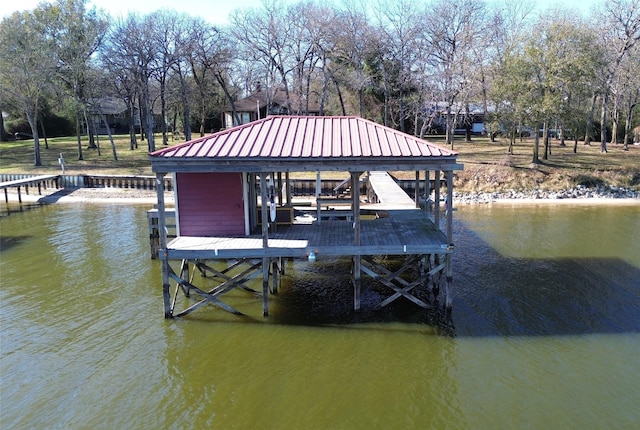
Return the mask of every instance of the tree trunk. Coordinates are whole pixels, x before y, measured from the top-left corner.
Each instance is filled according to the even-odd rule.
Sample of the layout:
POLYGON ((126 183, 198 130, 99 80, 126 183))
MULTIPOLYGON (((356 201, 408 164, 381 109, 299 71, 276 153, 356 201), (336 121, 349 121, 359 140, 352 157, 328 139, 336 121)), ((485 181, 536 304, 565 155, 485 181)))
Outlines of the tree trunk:
MULTIPOLYGON (((339 100, 341 108, 342 115, 346 117, 346 109, 345 107, 343 95, 338 82, 337 79, 334 79, 334 82, 339 100)), ((358 90, 359 106, 360 117, 361 115, 362 117, 362 97, 361 90, 358 90)), ((321 116, 324 116, 324 109, 322 109, 320 113, 321 116)))
POLYGON ((127 119, 129 135, 130 150, 137 149, 137 138, 135 130, 135 126, 134 107, 131 98, 127 98, 127 119))
POLYGON ((511 131, 509 134, 510 137, 508 151, 509 154, 513 156, 514 152, 513 150, 516 138, 516 129, 514 128, 513 127, 511 131))
POLYGON ((34 141, 34 166, 42 166, 41 160, 40 149, 39 137, 37 125, 38 118, 36 113, 26 112, 27 119, 31 129, 34 141))
POLYGON ((143 89, 142 93, 142 99, 144 106, 142 110, 144 113, 144 117, 145 131, 147 139, 147 143, 149 152, 155 151, 154 126, 154 119, 151 104, 149 86, 148 79, 146 78, 142 85, 143 89))
POLYGON ((472 118, 471 118, 469 105, 468 102, 465 106, 465 141, 467 142, 471 142, 472 140, 471 134, 472 124, 472 118))
POLYGON ((93 122, 89 120, 88 116, 86 115, 86 111, 85 109, 84 115, 84 119, 86 126, 87 133, 88 139, 88 145, 87 149, 96 149, 97 147, 95 140, 94 129, 93 122))
POLYGON ((178 73, 180 77, 180 84, 181 98, 183 105, 183 116, 184 138, 186 142, 192 139, 191 127, 190 122, 190 110, 186 84, 183 74, 179 71, 178 73))
POLYGON ((114 159, 114 161, 118 161, 116 148, 111 130, 106 118, 102 112, 100 112, 100 116, 107 130, 108 135, 110 142, 114 159))
POLYGON ((81 137, 82 133, 82 120, 81 113, 80 111, 76 111, 76 136, 77 140, 78 156, 77 160, 83 160, 83 156, 82 141, 81 137))
POLYGON ((0 110, 0 141, 8 141, 8 137, 4 126, 4 119, 0 110))
POLYGON ((162 141, 164 146, 168 145, 168 133, 166 119, 165 121, 166 115, 166 83, 164 77, 161 81, 161 121, 162 141))
POLYGON ((172 129, 173 133, 172 140, 175 140, 176 136, 177 124, 178 110, 174 108, 173 112, 172 125, 172 129))
POLYGON ((45 142, 45 149, 49 149, 48 145, 48 141, 44 124, 44 123, 41 119, 40 124, 41 128, 43 137, 45 142))
POLYGON ((592 102, 589 115, 587 119, 587 123, 585 132, 585 136, 584 145, 590 145, 593 138, 593 125, 594 121, 593 120, 597 98, 597 94, 594 94, 592 98, 592 102))
POLYGON ((455 124, 451 110, 451 106, 447 104, 446 113, 446 144, 450 146, 453 151, 454 147, 454 134, 455 128, 454 130, 455 124))
POLYGON ((543 159, 548 161, 548 157, 550 153, 549 140, 549 129, 548 122, 545 121, 543 124, 543 140, 544 150, 543 159))
POLYGON ((602 153, 607 153, 607 142, 606 121, 607 105, 609 98, 608 89, 605 89, 605 93, 602 100, 601 117, 601 147, 600 149, 602 153))
POLYGON ((632 117, 633 111, 636 105, 637 104, 631 104, 625 116, 624 150, 627 151, 629 150, 629 144, 632 139, 632 117))
POLYGON ((539 142, 540 144, 539 137, 539 126, 540 125, 536 124, 535 129, 535 134, 534 147, 532 163, 535 164, 540 164, 539 153, 539 142))
POLYGON ((206 108, 205 99, 204 95, 201 95, 200 112, 200 124, 199 131, 200 137, 204 136, 205 132, 205 128, 206 108))
POLYGON ((617 97, 614 97, 613 107, 612 112, 612 127, 611 138, 610 142, 613 144, 618 144, 618 134, 619 114, 619 110, 617 97))
POLYGON ((89 142, 88 149, 96 149, 97 147, 94 138, 94 131, 93 122, 89 120, 86 108, 87 107, 83 107, 83 115, 87 130, 87 134, 89 138, 89 142))

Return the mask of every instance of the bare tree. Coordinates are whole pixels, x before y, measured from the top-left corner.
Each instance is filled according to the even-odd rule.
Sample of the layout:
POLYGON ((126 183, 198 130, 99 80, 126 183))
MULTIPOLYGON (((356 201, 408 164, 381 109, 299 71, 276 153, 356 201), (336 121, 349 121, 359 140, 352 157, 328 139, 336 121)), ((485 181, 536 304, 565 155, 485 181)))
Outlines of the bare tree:
POLYGON ((292 78, 291 73, 295 66, 295 62, 290 48, 291 36, 293 22, 287 20, 286 9, 281 1, 275 0, 264 0, 261 9, 247 9, 242 11, 238 10, 231 17, 230 31, 234 38, 242 45, 245 61, 259 61, 263 66, 263 81, 266 85, 266 91, 274 91, 280 88, 285 92, 286 99, 285 104, 288 111, 292 112, 290 92, 292 78))
POLYGON ((603 46, 607 49, 607 65, 604 75, 604 85, 601 103, 601 152, 607 153, 607 134, 606 130, 607 114, 613 82, 620 71, 620 64, 640 39, 640 0, 609 0, 601 5, 594 16, 600 24, 600 35, 603 46))
POLYGON ((141 17, 135 14, 129 14, 126 18, 117 20, 106 38, 104 48, 101 52, 104 58, 109 58, 103 61, 113 67, 113 71, 127 71, 128 75, 135 79, 140 109, 141 122, 145 131, 149 151, 155 150, 154 129, 154 119, 152 107, 153 102, 150 81, 155 71, 154 66, 154 60, 157 55, 152 42, 152 38, 154 23, 150 17, 141 17))
POLYGON ((45 93, 50 89, 57 64, 55 42, 50 36, 47 26, 46 4, 42 4, 32 12, 16 12, 8 17, 4 18, 0 24, 0 58, 2 58, 2 67, 0 67, 0 98, 9 102, 20 109, 26 116, 32 132, 34 144, 34 166, 41 166, 40 146, 38 126, 40 106, 45 93))
POLYGON ((426 39, 433 48, 433 66, 436 72, 441 78, 439 85, 439 91, 444 107, 444 112, 446 123, 446 143, 453 148, 454 134, 458 115, 467 102, 466 98, 471 80, 472 60, 473 47, 480 39, 482 28, 481 21, 486 13, 484 3, 476 0, 465 0, 454 7, 448 2, 444 0, 437 0, 431 7, 425 19, 424 31, 426 39))
MULTIPOLYGON (((613 93, 616 101, 615 105, 624 119, 624 134, 623 138, 624 150, 629 150, 629 144, 633 139, 632 131, 633 125, 633 116, 635 111, 640 104, 640 72, 640 44, 636 44, 630 53, 621 63, 620 68, 613 93)), ((616 124, 611 129, 617 129, 616 124)))
POLYGON ((412 0, 396 0, 392 2, 378 2, 374 10, 377 20, 377 30, 381 35, 379 48, 381 71, 381 81, 384 98, 384 125, 394 126, 403 131, 406 130, 406 121, 412 117, 411 110, 407 105, 409 97, 417 92, 412 72, 416 59, 420 54, 420 50, 416 43, 418 39, 418 31, 421 25, 418 4, 412 0))
POLYGON ((231 106, 236 123, 240 123, 235 107, 234 98, 235 86, 232 82, 233 75, 236 74, 237 61, 234 60, 232 39, 229 33, 200 20, 192 23, 191 28, 193 33, 191 38, 192 44, 192 54, 189 60, 191 71, 199 97, 200 135, 204 135, 204 128, 207 112, 211 107, 211 97, 217 92, 216 83, 222 91, 226 100, 231 106))
POLYGON ((106 17, 94 8, 87 9, 87 0, 59 0, 47 6, 51 19, 51 34, 56 43, 59 60, 57 78, 63 82, 66 89, 71 94, 76 111, 76 131, 78 160, 83 160, 81 137, 82 132, 81 121, 85 107, 88 102, 87 93, 92 90, 87 88, 88 75, 92 67, 93 55, 100 46, 108 28, 108 22, 106 17))
POLYGON ((373 87, 375 79, 375 69, 371 66, 376 54, 375 48, 378 44, 379 35, 372 27, 367 18, 367 5, 353 0, 343 2, 343 9, 338 11, 331 26, 332 34, 334 38, 333 48, 330 54, 330 72, 336 88, 341 112, 346 116, 347 112, 345 101, 348 92, 354 92, 357 100, 355 109, 360 117, 370 117, 369 113, 365 111, 365 91, 373 87))

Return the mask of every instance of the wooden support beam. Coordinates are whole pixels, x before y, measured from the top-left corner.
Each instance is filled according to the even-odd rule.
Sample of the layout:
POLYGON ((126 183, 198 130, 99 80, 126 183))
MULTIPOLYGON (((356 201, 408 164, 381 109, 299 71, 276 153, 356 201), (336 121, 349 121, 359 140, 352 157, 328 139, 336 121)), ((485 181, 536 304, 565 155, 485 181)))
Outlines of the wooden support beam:
POLYGON ((414 197, 415 207, 418 208, 420 207, 419 201, 420 193, 420 171, 416 170, 415 173, 414 193, 414 197))
POLYGON ((431 206, 431 201, 430 197, 431 193, 430 184, 430 172, 429 170, 425 170, 425 210, 426 218, 428 219, 430 218, 431 206))
MULTIPOLYGON (((218 299, 218 296, 229 290, 223 291, 218 291, 214 293, 210 293, 206 292, 184 279, 183 279, 170 269, 169 273, 169 277, 177 283, 176 288, 176 295, 178 289, 183 287, 195 293, 204 299, 173 316, 176 317, 183 316, 189 313, 208 302, 213 304, 227 311, 236 315, 244 315, 234 308, 218 299)), ((173 305, 175 306, 175 297, 174 295, 173 305)), ((172 314, 175 308, 171 308, 172 314)))
POLYGON ((277 175, 277 188, 276 192, 278 197, 278 206, 282 206, 284 200, 282 191, 283 189, 282 172, 278 172, 277 175))
POLYGON ((436 229, 440 229, 440 176, 440 171, 436 170, 434 173, 434 198, 435 202, 434 215, 434 222, 436 229))
POLYGON ((244 284, 255 277, 256 277, 261 267, 261 262, 254 263, 246 259, 242 259, 223 270, 219 271, 203 262, 198 262, 197 266, 206 272, 210 272, 214 275, 214 279, 219 278, 224 281, 208 293, 213 294, 220 290, 225 289, 228 291, 234 288, 240 288, 248 292, 257 294, 257 291, 244 284), (232 270, 240 266, 242 264, 248 264, 249 267, 232 277, 226 274, 232 270))
POLYGON ((268 237, 269 215, 269 205, 267 191, 267 173, 261 173, 260 178, 261 204, 262 239, 263 239, 263 248, 268 248, 268 237))
POLYGON ((362 265, 362 271, 366 274, 394 291, 395 293, 376 306, 376 310, 388 305, 400 297, 404 297, 421 307, 427 309, 432 308, 432 306, 419 299, 409 292, 424 281, 421 276, 412 282, 408 282, 399 276, 411 268, 416 264, 419 264, 422 257, 421 255, 414 255, 407 259, 404 265, 396 271, 392 272, 385 267, 374 261, 372 257, 363 257, 367 265, 362 265))
MULTIPOLYGON (((191 283, 190 279, 189 272, 189 261, 185 259, 183 259, 181 264, 180 271, 180 276, 182 279, 189 280, 191 283)), ((186 297, 189 297, 189 291, 187 287, 181 284, 182 286, 183 292, 186 297)))
POLYGON ((168 256, 166 250, 167 245, 165 211, 164 190, 164 178, 165 174, 160 172, 156 174, 156 184, 158 208, 159 249, 158 257, 161 259, 162 275, 163 300, 164 304, 164 314, 165 318, 172 318, 173 310, 173 306, 170 295, 170 273, 171 269, 168 260, 168 256))
POLYGON ((283 265, 283 261, 282 257, 277 257, 272 259, 272 281, 271 294, 277 294, 278 292, 281 280, 281 275, 283 274, 283 270, 282 265, 283 265))
POLYGON ((263 316, 266 317, 268 316, 268 308, 269 286, 269 270, 270 258, 265 256, 262 260, 263 278, 263 291, 262 289, 263 296, 263 316))
POLYGON ((290 172, 286 171, 288 172, 285 172, 286 192, 286 204, 287 206, 291 206, 293 205, 292 198, 291 184, 290 177, 290 172))
POLYGON ((354 291, 354 311, 359 311, 361 306, 361 272, 362 268, 361 261, 361 256, 355 254, 353 257, 352 280, 354 291))
MULTIPOLYGON (((453 247, 453 224, 452 215, 454 210, 453 207, 453 171, 448 171, 446 175, 447 183, 447 218, 446 233, 449 246, 453 247)), ((452 255, 448 253, 445 257, 446 268, 445 297, 445 308, 449 313, 452 305, 451 289, 452 285, 452 255)))
POLYGON ((361 243, 361 239, 360 235, 361 231, 360 203, 359 185, 359 178, 362 172, 351 172, 351 183, 352 205, 352 210, 354 219, 353 223, 354 233, 354 246, 358 247, 361 243))
POLYGON ((446 204, 447 203, 446 210, 446 231, 447 241, 449 245, 452 245, 453 239, 452 227, 453 223, 453 210, 454 212, 453 203, 453 172, 447 170, 446 174, 447 188, 446 204))

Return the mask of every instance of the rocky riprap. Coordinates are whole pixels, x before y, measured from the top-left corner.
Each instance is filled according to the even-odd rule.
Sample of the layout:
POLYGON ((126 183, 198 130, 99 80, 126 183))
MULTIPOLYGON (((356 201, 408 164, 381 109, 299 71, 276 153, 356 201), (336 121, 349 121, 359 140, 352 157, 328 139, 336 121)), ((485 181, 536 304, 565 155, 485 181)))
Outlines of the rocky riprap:
POLYGON ((622 187, 603 187, 591 188, 579 185, 571 189, 559 191, 536 190, 528 191, 521 191, 511 190, 504 192, 496 192, 490 193, 482 192, 462 193, 454 191, 453 194, 454 201, 462 203, 490 203, 498 200, 513 199, 530 200, 545 199, 549 200, 570 199, 635 199, 640 199, 640 192, 622 187))

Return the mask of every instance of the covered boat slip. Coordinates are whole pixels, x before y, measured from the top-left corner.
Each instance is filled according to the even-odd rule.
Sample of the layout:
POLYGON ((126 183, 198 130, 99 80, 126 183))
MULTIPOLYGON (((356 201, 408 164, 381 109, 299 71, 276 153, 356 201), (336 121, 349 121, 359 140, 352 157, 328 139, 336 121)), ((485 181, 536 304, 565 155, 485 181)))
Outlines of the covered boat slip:
POLYGON ((323 256, 427 254, 446 253, 451 246, 444 233, 436 228, 434 223, 425 217, 423 211, 411 210, 412 214, 402 214, 406 211, 391 211, 386 213, 387 217, 360 221, 360 232, 359 245, 356 245, 355 230, 352 222, 343 220, 325 220, 321 222, 304 223, 272 227, 265 247, 261 233, 243 237, 205 237, 179 236, 168 243, 166 252, 170 259, 214 259, 275 257, 308 258, 311 252, 319 258, 323 256))
MULTIPOLYGON (((403 296, 425 309, 434 306, 411 293, 418 286, 429 286, 435 295, 442 290, 446 309, 450 308, 451 256, 454 250, 452 234, 452 211, 444 208, 445 229, 441 231, 440 186, 434 186, 432 200, 429 185, 432 171, 434 183, 440 184, 442 174, 447 185, 447 201, 451 201, 454 171, 463 167, 455 162, 457 154, 411 136, 357 117, 305 117, 286 116, 267 118, 152 153, 150 159, 158 181, 158 223, 165 317, 170 318, 185 315, 208 303, 235 314, 242 313, 223 301, 223 295, 235 289, 262 295, 263 315, 268 316, 268 294, 277 292, 287 259, 302 259, 310 264, 324 257, 347 257, 351 262, 354 310, 360 310, 361 277, 366 276, 389 288, 392 294, 376 306, 383 307, 403 296), (349 172, 351 184, 359 184, 364 172, 380 172, 375 175, 387 176, 385 171, 414 171, 417 185, 423 172, 426 191, 412 200, 405 192, 401 202, 389 196, 397 191, 372 190, 361 196, 359 186, 353 187, 349 197, 338 202, 349 205, 350 218, 306 216, 283 224, 275 222, 277 208, 291 204, 290 198, 274 200, 274 181, 283 173, 336 171, 349 172), (166 235, 163 177, 171 172, 178 179, 175 190, 177 237, 169 242, 166 235), (403 256, 404 263, 393 271, 378 263, 375 257, 383 255, 403 256), (207 278, 206 287, 195 285, 193 273, 199 272, 207 278), (262 291, 255 291, 248 281, 262 277, 262 291), (171 261, 180 262, 179 269, 172 267, 171 261), (216 233, 222 227, 224 234, 216 233)), ((317 205, 331 200, 316 194, 317 205)))

